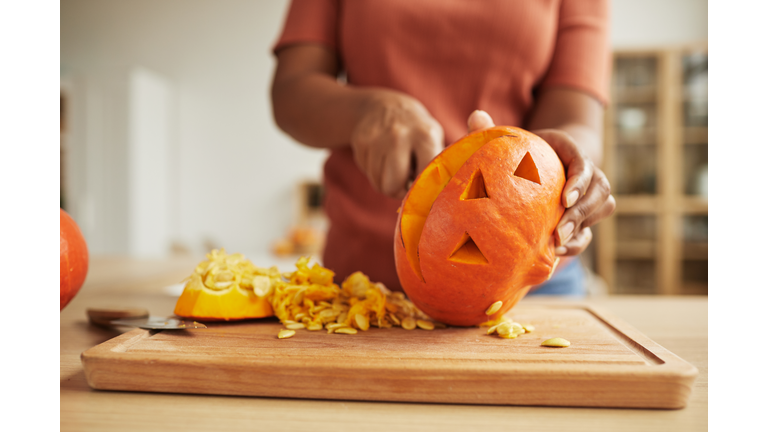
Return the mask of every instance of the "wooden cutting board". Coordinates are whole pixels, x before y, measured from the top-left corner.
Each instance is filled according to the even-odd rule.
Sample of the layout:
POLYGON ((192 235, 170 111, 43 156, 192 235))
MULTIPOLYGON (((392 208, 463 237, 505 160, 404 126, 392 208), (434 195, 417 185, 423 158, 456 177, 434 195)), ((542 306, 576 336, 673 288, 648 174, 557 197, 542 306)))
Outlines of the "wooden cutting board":
POLYGON ((450 328, 438 330, 371 329, 352 336, 300 330, 291 339, 278 339, 276 335, 283 326, 275 319, 255 320, 247 322, 212 324, 206 329, 171 331, 133 330, 85 351, 81 357, 88 383, 94 389, 135 391, 325 399, 480 404, 654 408, 683 408, 687 402, 697 369, 617 318, 588 305, 560 304, 519 304, 510 315, 516 322, 535 325, 535 330, 516 339, 504 339, 486 335, 486 328, 450 328), (568 348, 540 347, 541 342, 552 337, 562 337, 572 342, 568 348))

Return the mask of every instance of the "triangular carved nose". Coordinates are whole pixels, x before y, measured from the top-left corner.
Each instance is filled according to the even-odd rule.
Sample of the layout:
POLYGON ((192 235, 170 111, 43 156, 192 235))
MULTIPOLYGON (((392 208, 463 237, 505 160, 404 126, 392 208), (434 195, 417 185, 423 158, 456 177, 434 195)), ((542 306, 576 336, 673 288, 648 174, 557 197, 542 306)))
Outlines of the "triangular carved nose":
POLYGON ((470 200, 475 199, 488 198, 488 194, 485 185, 484 179, 481 171, 478 170, 473 173, 469 183, 467 187, 461 195, 460 198, 462 200, 470 200))
POLYGON ((469 234, 465 232, 452 254, 450 255, 449 260, 471 264, 487 264, 488 260, 480 250, 469 234))
POLYGON ((541 185, 538 169, 529 151, 522 159, 514 173, 515 176, 523 178, 541 185))

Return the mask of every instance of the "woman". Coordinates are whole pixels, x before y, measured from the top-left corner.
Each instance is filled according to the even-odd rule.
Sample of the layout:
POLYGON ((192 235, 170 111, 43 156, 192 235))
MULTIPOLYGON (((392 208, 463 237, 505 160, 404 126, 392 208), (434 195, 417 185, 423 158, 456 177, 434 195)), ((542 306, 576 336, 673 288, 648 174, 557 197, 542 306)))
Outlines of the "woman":
POLYGON ((322 262, 341 279, 358 270, 394 289, 400 288, 395 269, 392 245, 397 210, 410 182, 443 148, 468 132, 496 124, 522 127, 542 137, 554 148, 566 168, 567 181, 562 195, 566 210, 556 230, 556 253, 564 258, 551 281, 533 292, 579 295, 584 293, 583 274, 577 257, 593 238, 589 227, 612 213, 616 206, 607 181, 598 167, 602 158, 602 119, 609 78, 608 0, 491 0, 480 2, 453 0, 414 1, 410 0, 293 0, 281 35, 274 48, 277 64, 272 89, 274 118, 281 129, 303 144, 331 150, 323 172, 326 191, 325 209, 331 222, 322 262))

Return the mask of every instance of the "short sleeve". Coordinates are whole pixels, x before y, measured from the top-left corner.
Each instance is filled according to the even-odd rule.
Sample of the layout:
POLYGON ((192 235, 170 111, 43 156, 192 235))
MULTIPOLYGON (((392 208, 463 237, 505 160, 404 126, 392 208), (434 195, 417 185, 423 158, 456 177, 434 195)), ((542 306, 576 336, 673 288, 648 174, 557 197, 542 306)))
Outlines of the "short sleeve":
POLYGON ((335 50, 337 45, 338 0, 292 0, 288 10, 282 32, 273 48, 273 53, 277 53, 281 49, 292 44, 310 42, 323 44, 335 50))
POLYGON ((609 86, 611 66, 611 60, 609 40, 609 0, 562 0, 558 24, 558 33, 552 60, 546 74, 538 88, 544 88, 561 86, 573 88, 587 92, 604 104, 609 101, 609 86))

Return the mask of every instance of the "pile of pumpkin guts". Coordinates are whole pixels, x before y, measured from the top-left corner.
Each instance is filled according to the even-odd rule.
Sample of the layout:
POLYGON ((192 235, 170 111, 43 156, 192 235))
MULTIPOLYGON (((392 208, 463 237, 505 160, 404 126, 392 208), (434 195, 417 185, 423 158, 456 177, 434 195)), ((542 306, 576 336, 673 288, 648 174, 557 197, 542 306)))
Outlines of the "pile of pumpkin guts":
MULTIPOLYGON (((340 286, 333 282, 334 272, 315 263, 311 267, 309 257, 298 258, 294 272, 281 273, 276 267, 264 268, 256 266, 239 253, 227 254, 224 249, 211 251, 186 281, 185 289, 177 302, 174 312, 178 316, 204 321, 228 321, 276 316, 285 327, 277 336, 282 339, 294 336, 297 330, 318 331, 325 330, 329 334, 355 334, 373 327, 382 328, 400 327, 407 330, 421 329, 425 330, 444 329, 446 325, 432 319, 421 311, 400 292, 392 292, 380 283, 371 282, 362 272, 353 273, 344 280, 340 286)), ((531 326, 515 323, 505 317, 480 324, 489 328, 487 333, 506 338, 513 338, 532 330, 531 326)))

